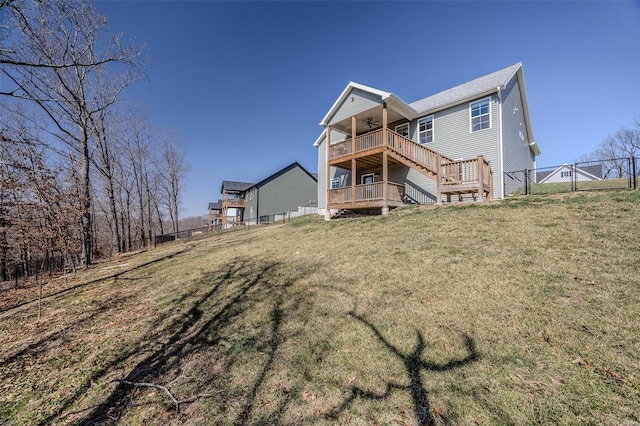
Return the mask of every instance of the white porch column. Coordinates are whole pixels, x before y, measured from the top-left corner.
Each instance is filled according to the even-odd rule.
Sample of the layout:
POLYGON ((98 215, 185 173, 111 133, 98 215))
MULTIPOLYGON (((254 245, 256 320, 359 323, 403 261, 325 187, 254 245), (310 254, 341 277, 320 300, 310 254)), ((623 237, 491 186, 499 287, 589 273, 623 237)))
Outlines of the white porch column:
POLYGON ((326 129, 327 134, 326 141, 327 145, 326 152, 326 168, 327 166, 326 173, 326 200, 325 213, 324 217, 327 222, 331 219, 331 213, 329 207, 330 196, 331 182, 330 167, 329 163, 330 157, 329 158, 330 153, 331 135, 331 126, 327 126, 326 129))

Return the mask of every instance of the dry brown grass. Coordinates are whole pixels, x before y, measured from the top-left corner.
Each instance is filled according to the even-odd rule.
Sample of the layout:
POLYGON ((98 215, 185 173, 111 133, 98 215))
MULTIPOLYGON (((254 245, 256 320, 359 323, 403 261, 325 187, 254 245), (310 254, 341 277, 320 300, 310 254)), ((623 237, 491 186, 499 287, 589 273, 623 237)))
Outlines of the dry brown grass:
POLYGON ((115 275, 109 264, 101 265, 106 276, 77 277, 79 283, 93 281, 46 299, 43 320, 37 321, 37 308, 28 304, 0 315, 0 423, 15 424, 420 424, 620 424, 640 421, 640 226, 640 194, 634 192, 519 198, 494 203, 436 208, 403 208, 388 216, 326 222, 312 216, 289 223, 166 246, 125 260, 130 264, 115 275), (165 385, 181 403, 179 413, 163 390, 131 386, 118 380, 165 385))

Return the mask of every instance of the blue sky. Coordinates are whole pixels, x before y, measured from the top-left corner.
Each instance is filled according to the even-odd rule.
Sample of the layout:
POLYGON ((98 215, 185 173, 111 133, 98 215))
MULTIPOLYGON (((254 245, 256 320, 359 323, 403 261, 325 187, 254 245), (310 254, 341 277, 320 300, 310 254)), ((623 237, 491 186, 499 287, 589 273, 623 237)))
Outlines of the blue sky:
POLYGON ((600 141, 623 125, 631 126, 640 115, 640 2, 362 2, 229 2, 195 1, 97 1, 98 11, 108 17, 110 29, 146 45, 148 80, 131 87, 124 95, 133 102, 144 105, 155 125, 176 128, 186 148, 190 170, 183 198, 183 216, 206 215, 208 202, 218 200, 222 180, 257 182, 295 161, 311 172, 317 172, 317 151, 312 145, 321 132, 320 121, 350 80, 394 93, 408 103, 519 62, 523 63, 534 137, 542 152, 537 164, 542 167, 574 161, 579 155, 593 150, 600 141))

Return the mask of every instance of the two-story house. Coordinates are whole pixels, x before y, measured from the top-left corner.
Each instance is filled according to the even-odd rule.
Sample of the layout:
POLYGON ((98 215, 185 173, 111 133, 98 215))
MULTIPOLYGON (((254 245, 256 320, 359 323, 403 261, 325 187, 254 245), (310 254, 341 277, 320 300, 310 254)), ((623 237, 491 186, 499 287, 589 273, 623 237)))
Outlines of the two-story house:
POLYGON ((221 189, 222 199, 217 203, 209 203, 209 222, 214 226, 219 225, 227 227, 237 224, 253 223, 254 224, 271 222, 275 216, 281 214, 296 210, 300 207, 317 206, 318 184, 318 175, 309 172, 296 161, 256 183, 229 181, 223 181, 221 189))
POLYGON ((517 64, 414 102, 408 103, 392 93, 352 82, 347 85, 320 123, 325 128, 314 144, 318 149, 318 198, 320 210, 329 219, 331 211, 342 209, 376 211, 385 214, 392 208, 408 203, 439 203, 445 200, 485 199, 500 198, 514 190, 517 183, 503 181, 504 171, 535 169, 535 157, 541 153, 533 137, 522 65, 517 64))

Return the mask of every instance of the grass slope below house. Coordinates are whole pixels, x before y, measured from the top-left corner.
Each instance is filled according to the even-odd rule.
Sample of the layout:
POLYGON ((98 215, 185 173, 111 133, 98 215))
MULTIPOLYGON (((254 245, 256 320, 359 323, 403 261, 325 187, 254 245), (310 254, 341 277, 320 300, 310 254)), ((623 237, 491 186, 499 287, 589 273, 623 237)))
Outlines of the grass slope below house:
POLYGON ((177 242, 149 252, 104 264, 73 278, 90 283, 45 298, 40 322, 36 302, 0 312, 0 424, 23 425, 66 424, 441 424, 634 424, 640 420, 640 192, 610 192, 546 197, 524 197, 483 204, 399 209, 388 216, 326 222, 315 216, 277 225, 203 238, 186 244, 177 242))

